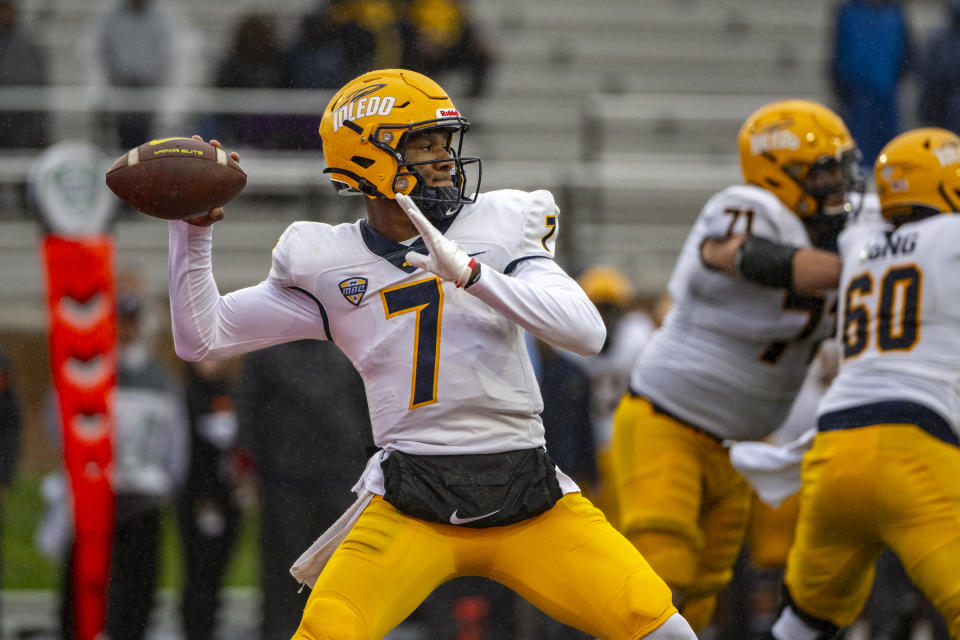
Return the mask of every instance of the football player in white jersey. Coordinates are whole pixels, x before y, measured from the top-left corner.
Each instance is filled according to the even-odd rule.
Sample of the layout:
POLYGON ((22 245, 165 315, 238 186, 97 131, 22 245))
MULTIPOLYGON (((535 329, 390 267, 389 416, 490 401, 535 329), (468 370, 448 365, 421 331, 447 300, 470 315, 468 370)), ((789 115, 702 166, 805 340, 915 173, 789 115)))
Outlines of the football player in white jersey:
POLYGON ((196 220, 170 222, 169 281, 176 352, 186 360, 219 358, 302 337, 336 342, 364 379, 377 453, 372 456, 355 487, 358 502, 296 562, 290 572, 312 588, 296 638, 306 640, 381 639, 441 583, 461 575, 485 576, 503 583, 558 620, 596 636, 611 639, 694 640, 694 633, 672 604, 670 590, 636 550, 552 463, 544 449, 541 396, 525 345, 525 330, 552 345, 584 354, 598 352, 606 335, 600 315, 579 286, 553 260, 560 213, 550 192, 498 191, 478 194, 480 160, 461 156, 462 135, 469 125, 440 86, 422 74, 392 68, 365 73, 338 91, 324 112, 319 126, 328 173, 340 193, 357 195, 366 206, 366 217, 352 224, 293 223, 278 240, 269 277, 257 285, 221 296, 211 273, 212 224, 224 216, 219 208, 196 220))
POLYGON ((857 149, 843 121, 825 106, 804 100, 787 100, 768 104, 751 115, 740 130, 738 144, 745 184, 727 187, 708 199, 685 242, 667 287, 674 304, 662 327, 656 331, 633 368, 628 394, 622 399, 614 417, 613 462, 621 529, 674 590, 675 602, 695 630, 703 629, 712 618, 717 595, 728 582, 745 534, 751 499, 750 485, 732 466, 725 441, 761 440, 783 423, 801 386, 818 343, 832 332, 836 274, 827 268, 840 262, 830 250, 852 206, 847 195, 858 186, 857 149))
POLYGON ((872 587, 875 560, 885 547, 895 551, 908 575, 945 618, 952 639, 960 636, 960 380, 960 216, 960 136, 939 128, 919 128, 897 136, 884 147, 875 164, 875 179, 886 226, 856 226, 842 232, 839 243, 842 260, 838 341, 841 354, 839 373, 818 406, 818 433, 803 461, 800 520, 788 560, 785 580, 788 602, 772 630, 778 640, 827 639, 857 618, 872 587))

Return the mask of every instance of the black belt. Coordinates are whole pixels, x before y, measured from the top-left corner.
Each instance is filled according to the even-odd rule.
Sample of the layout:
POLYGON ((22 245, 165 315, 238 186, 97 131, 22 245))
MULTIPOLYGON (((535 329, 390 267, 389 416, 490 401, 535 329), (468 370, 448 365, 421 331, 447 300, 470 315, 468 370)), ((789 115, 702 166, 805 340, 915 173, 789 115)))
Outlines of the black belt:
POLYGON ((951 445, 960 447, 960 439, 947 421, 938 413, 920 404, 906 401, 888 401, 859 406, 823 414, 818 419, 818 431, 827 431, 851 429, 882 424, 907 424, 916 425, 934 437, 951 445))
POLYGON ((701 433, 710 438, 719 444, 722 444, 724 439, 703 428, 692 424, 687 420, 678 416, 674 413, 651 399, 647 396, 631 388, 627 391, 631 397, 641 398, 650 403, 655 413, 658 413, 669 417, 684 426, 694 431, 701 433))

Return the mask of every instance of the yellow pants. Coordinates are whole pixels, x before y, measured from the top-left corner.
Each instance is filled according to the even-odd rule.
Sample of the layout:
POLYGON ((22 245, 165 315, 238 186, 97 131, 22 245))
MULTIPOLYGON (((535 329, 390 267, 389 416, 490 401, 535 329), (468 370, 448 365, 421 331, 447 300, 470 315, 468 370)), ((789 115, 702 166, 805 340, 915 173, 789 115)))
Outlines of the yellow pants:
POLYGON ((818 434, 803 463, 800 518, 787 566, 786 583, 794 602, 805 612, 843 627, 852 623, 863 607, 873 584, 875 559, 886 546, 895 551, 910 578, 942 614, 953 638, 960 638, 960 448, 943 442, 912 425, 878 425, 818 434))
POLYGON ((752 497, 752 503, 747 535, 750 549, 750 558, 754 566, 764 569, 781 569, 785 567, 788 554, 793 541, 797 521, 799 514, 799 494, 792 495, 776 508, 767 505, 754 493, 752 497))
POLYGON ((596 462, 599 488, 595 496, 590 496, 593 503, 601 510, 612 525, 618 528, 619 514, 617 506, 616 487, 613 474, 612 463, 612 453, 609 447, 596 452, 596 462))
POLYGON ((565 495, 553 508, 538 516, 509 526, 478 529, 431 523, 404 515, 376 495, 320 575, 310 595, 295 640, 371 640, 381 638, 404 619, 439 585, 458 576, 482 576, 501 582, 556 619, 599 638, 614 640, 637 639, 662 625, 674 612, 670 591, 631 544, 610 525, 600 511, 578 493, 565 495))
POLYGON ((653 409, 651 402, 639 397, 624 396, 614 416, 613 466, 619 509, 619 528, 671 587, 682 594, 681 611, 695 631, 707 626, 713 614, 717 595, 732 579, 733 567, 744 539, 750 510, 751 488, 730 463, 728 450, 713 438, 653 409))

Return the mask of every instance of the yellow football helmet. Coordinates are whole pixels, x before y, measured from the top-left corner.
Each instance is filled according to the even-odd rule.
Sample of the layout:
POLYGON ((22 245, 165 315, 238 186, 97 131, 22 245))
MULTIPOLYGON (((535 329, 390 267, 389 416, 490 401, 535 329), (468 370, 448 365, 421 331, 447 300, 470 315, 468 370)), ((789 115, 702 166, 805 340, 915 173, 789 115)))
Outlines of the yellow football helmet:
POLYGON ((876 184, 883 216, 890 219, 913 215, 922 216, 960 210, 960 137, 949 130, 933 127, 925 127, 912 130, 899 135, 886 144, 879 154, 874 166, 876 184))
POLYGON ((619 306, 626 306, 634 300, 636 293, 634 288, 627 276, 614 267, 605 265, 595 265, 582 273, 577 280, 583 290, 594 304, 609 304, 619 306))
POLYGON ((738 137, 740 162, 746 182, 770 191, 803 220, 821 214, 831 215, 847 213, 851 207, 845 196, 839 205, 828 204, 827 200, 839 193, 844 195, 863 186, 858 167, 859 152, 845 124, 839 116, 823 105, 805 100, 792 99, 770 103, 762 107, 749 116, 741 128, 738 137))
POLYGON ((393 199, 398 192, 409 195, 427 217, 437 221, 452 217, 467 203, 475 201, 479 186, 481 166, 479 158, 461 156, 463 135, 469 128, 469 123, 459 112, 444 90, 435 82, 422 74, 402 69, 385 69, 366 73, 347 83, 333 98, 325 110, 319 128, 326 164, 325 173, 330 174, 333 184, 341 194, 362 194, 368 197, 393 199), (412 132, 441 130, 449 133, 447 148, 452 157, 454 187, 429 187, 417 167, 425 162, 409 163, 404 160, 405 146, 412 132), (465 196, 468 182, 464 169, 467 164, 477 164, 477 180, 471 196, 465 196))

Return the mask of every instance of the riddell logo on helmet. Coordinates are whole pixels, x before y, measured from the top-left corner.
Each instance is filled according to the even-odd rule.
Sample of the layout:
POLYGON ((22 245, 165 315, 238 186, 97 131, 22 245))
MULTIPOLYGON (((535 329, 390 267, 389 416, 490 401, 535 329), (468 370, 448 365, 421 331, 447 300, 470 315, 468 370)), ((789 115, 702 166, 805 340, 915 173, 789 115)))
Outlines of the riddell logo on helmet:
POLYGON ((800 145, 799 138, 789 130, 776 130, 755 134, 750 137, 750 144, 751 154, 755 155, 764 153, 769 151, 785 149, 794 150, 798 149, 800 145))
POLYGON ((441 118, 460 117, 459 111, 456 109, 446 109, 442 108, 437 110, 436 114, 437 118, 441 118))
POLYGON ((953 144, 948 144, 932 150, 937 158, 941 167, 945 167, 949 165, 960 163, 960 146, 953 144))

